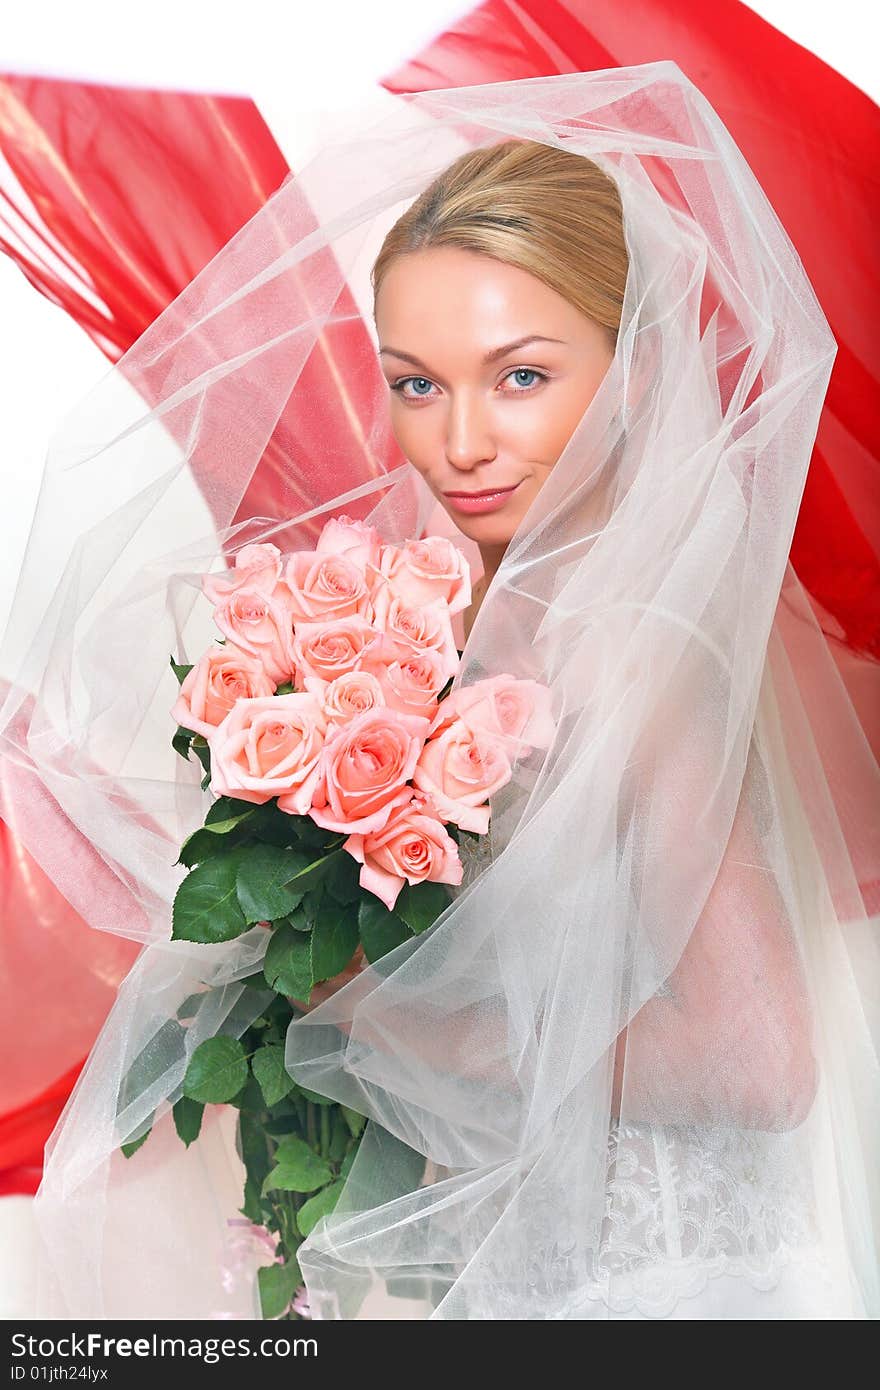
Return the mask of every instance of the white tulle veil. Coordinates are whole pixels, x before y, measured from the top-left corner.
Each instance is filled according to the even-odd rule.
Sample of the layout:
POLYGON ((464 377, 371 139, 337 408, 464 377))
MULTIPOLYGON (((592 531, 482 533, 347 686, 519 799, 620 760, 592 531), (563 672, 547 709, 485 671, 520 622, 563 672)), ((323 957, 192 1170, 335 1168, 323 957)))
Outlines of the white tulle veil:
POLYGON ((477 550, 454 530, 391 438, 386 388, 373 347, 368 274, 384 234, 413 198, 464 149, 516 136, 552 143, 597 161, 619 184, 630 264, 615 359, 507 551, 468 637, 456 686, 502 671, 549 685, 558 732, 550 749, 515 754, 512 780, 492 797, 491 825, 443 916, 289 1027, 285 1062, 296 1080, 370 1117, 340 1199, 299 1250, 314 1316, 325 1318, 877 1317, 878 1037, 876 765, 788 553, 836 345, 792 244, 723 123, 674 62, 410 95, 328 140, 139 339, 54 435, 4 651, 4 670, 16 670, 0 715, 2 777, 23 841, 92 926, 145 943, 50 1142, 36 1212, 45 1247, 40 1311, 68 1317, 253 1317, 253 1268, 230 1274, 229 1226, 242 1200, 229 1111, 211 1110, 199 1141, 184 1151, 170 1121, 191 1049, 218 1029, 240 1035, 265 1002, 240 982, 258 967, 268 934, 257 927, 221 947, 169 941, 171 902, 185 869, 173 861, 212 798, 170 746, 176 683, 167 658, 193 662, 215 635, 198 577, 253 540, 304 549, 334 512, 369 520, 390 541, 448 527, 476 566, 477 550), (273 480, 273 514, 253 517, 241 509, 260 469, 273 480), (200 1002, 188 1029, 175 1025, 179 1005, 195 993, 200 1002), (151 1139, 128 1160, 117 1147, 151 1127, 151 1139))

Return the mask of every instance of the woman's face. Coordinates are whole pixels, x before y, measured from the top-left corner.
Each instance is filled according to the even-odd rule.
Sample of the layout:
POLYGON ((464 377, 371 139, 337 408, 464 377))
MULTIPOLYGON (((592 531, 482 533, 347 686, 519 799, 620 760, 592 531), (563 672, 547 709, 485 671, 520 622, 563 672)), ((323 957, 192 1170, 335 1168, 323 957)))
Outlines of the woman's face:
POLYGON ((382 369, 391 389, 391 424, 399 446, 463 533, 472 538, 485 553, 505 548, 567 443, 614 357, 607 332, 533 275, 517 267, 459 248, 441 247, 401 255, 392 262, 381 283, 375 306, 382 369), (462 509, 448 492, 473 493, 512 488, 491 510, 476 512, 462 509))

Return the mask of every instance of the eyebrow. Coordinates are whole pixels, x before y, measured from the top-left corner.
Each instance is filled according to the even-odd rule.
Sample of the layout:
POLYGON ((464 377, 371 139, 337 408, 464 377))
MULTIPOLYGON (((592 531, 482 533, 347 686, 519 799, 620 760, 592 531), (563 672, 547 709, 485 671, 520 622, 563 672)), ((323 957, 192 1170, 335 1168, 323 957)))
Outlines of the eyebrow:
MULTIPOLYGON (((564 340, 546 337, 542 335, 527 335, 490 351, 483 356, 482 363, 487 365, 503 357, 512 351, 534 342, 563 343, 564 340)), ((414 355, 389 346, 380 348, 380 355, 390 354, 423 368, 427 370, 426 364, 414 355)))

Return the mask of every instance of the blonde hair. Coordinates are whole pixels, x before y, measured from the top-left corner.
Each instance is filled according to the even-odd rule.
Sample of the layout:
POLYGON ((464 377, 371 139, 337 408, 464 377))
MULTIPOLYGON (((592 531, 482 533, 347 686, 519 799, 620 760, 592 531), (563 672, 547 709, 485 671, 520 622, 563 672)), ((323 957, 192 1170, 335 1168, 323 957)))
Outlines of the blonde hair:
POLYGON ((536 276, 607 331, 614 346, 619 328, 628 266, 621 197, 616 182, 589 158, 538 141, 511 139, 463 153, 431 182, 388 232, 371 271, 374 304, 387 269, 398 256, 437 246, 457 246, 516 266, 536 276))

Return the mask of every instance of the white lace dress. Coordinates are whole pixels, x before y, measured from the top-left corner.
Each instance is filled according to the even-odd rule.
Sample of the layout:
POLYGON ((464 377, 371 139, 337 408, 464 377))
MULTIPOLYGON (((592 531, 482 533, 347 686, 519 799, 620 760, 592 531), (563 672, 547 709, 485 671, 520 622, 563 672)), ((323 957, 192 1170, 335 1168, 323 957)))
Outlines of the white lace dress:
MULTIPOLYGON (((707 1129, 614 1122, 608 1135, 605 1215, 599 1243, 587 1272, 583 1267, 583 1241, 576 1232, 555 1239, 549 1250, 532 1250, 526 1257, 528 1287, 535 1292, 531 1317, 563 1319, 861 1319, 867 1315, 846 1269, 832 1269, 827 1253, 834 1241, 820 1236, 819 1213, 827 1194, 810 1174, 817 1147, 809 1132, 824 1109, 820 1089, 811 1114, 801 1127, 789 1132, 707 1129), (560 1310, 556 1290, 567 1285, 573 1290, 560 1310)), ((491 855, 489 836, 467 846, 464 883, 479 872, 491 855)), ((483 1316, 491 1318, 521 1317, 521 1292, 514 1294, 515 1313, 505 1308, 504 1290, 499 1283, 483 1316)))
POLYGON ((852 1292, 828 1265, 818 1233, 816 1197, 799 1174, 797 1134, 731 1131, 726 1140, 714 1132, 711 1140, 673 1129, 618 1123, 609 1135, 606 1216, 593 1274, 555 1317, 573 1318, 784 1319, 848 1319, 865 1315, 853 1302, 852 1292))
MULTIPOLYGON (((845 1270, 832 1270, 824 1253, 836 1243, 819 1238, 820 1183, 809 1177, 816 1150, 806 1128, 823 1108, 820 1091, 812 1116, 797 1130, 782 1133, 613 1122, 608 1138, 604 1218, 597 1247, 586 1251, 582 1231, 561 1229, 555 1213, 541 1225, 554 1236, 546 1245, 524 1243, 525 1278, 529 1292, 528 1317, 538 1319, 744 1319, 852 1319, 866 1316, 845 1270), (571 1290, 561 1302, 559 1289, 571 1290)), ((369 1319, 430 1318, 445 1291, 440 1284, 433 1300, 409 1296, 399 1287, 385 1289, 379 1282, 357 1315, 369 1319)), ((481 1319, 523 1318, 522 1271, 518 1271, 508 1295, 502 1270, 478 1312, 473 1289, 468 1295, 468 1316, 481 1319)), ((465 887, 490 858, 489 836, 467 843, 463 858, 465 887)), ((429 1163, 424 1182, 442 1178, 447 1171, 429 1163)), ((555 1194, 550 1184, 542 1201, 565 1203, 567 1194, 555 1194)), ((336 1316, 328 1306, 322 1316, 336 1316)))

